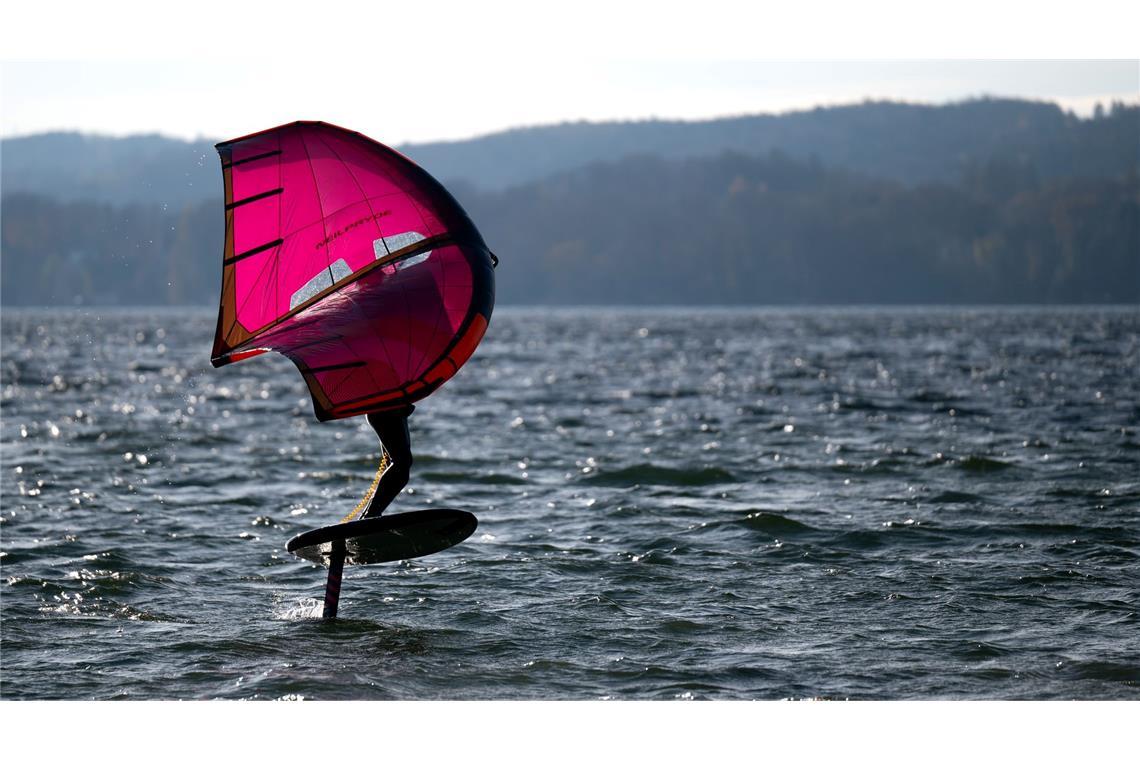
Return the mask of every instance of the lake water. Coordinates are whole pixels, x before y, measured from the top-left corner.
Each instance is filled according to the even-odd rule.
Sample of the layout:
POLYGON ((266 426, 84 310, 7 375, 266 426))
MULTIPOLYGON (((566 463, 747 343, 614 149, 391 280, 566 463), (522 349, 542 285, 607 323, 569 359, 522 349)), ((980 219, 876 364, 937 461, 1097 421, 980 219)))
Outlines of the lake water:
POLYGON ((289 536, 342 518, 367 488, 379 459, 375 437, 360 419, 317 423, 301 377, 282 356, 265 356, 215 371, 208 366, 215 315, 208 311, 4 311, 2 378, 2 652, 0 695, 6 699, 1006 699, 1137 699, 1140 693, 1140 312, 1135 309, 499 309, 474 360, 410 418, 416 460, 411 485, 389 511, 451 506, 476 513, 481 526, 468 542, 440 554, 398 564, 346 569, 339 620, 319 619, 325 571, 283 551, 289 536))

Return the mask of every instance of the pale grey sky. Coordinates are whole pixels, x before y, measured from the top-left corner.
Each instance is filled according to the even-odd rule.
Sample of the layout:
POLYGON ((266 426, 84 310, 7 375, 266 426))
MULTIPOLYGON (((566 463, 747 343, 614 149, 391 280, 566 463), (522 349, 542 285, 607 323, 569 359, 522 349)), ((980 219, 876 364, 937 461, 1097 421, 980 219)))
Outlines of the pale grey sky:
POLYGON ((1085 115, 1098 102, 1140 100, 1140 65, 1135 61, 909 61, 784 62, 764 61, 548 61, 525 67, 503 60, 481 60, 461 68, 423 66, 380 87, 369 71, 334 77, 301 63, 178 61, 9 62, 3 64, 2 132, 6 137, 62 128, 119 135, 152 132, 182 137, 227 138, 299 118, 320 119, 349 126, 391 142, 456 139, 516 126, 582 119, 706 118, 733 114, 782 111, 875 98, 937 103, 981 95, 1012 96, 1053 101, 1085 115))
POLYGON ((1099 102, 1140 100, 1136 12, 1113 0, 1088 0, 1056 10, 1041 2, 957 0, 952 10, 900 0, 779 4, 714 0, 576 0, 572 3, 441 0, 421 3, 339 0, 300 4, 197 0, 191 5, 168 6, 147 0, 58 1, 8 6, 0 29, 0 134, 7 136, 62 129, 120 135, 151 132, 183 137, 228 138, 296 119, 320 119, 348 126, 387 142, 459 139, 511 127, 583 119, 707 118, 736 114, 784 111, 881 97, 934 104, 987 94, 1049 100, 1085 115, 1099 102), (1123 60, 984 60, 1046 57, 1127 57, 1123 60))

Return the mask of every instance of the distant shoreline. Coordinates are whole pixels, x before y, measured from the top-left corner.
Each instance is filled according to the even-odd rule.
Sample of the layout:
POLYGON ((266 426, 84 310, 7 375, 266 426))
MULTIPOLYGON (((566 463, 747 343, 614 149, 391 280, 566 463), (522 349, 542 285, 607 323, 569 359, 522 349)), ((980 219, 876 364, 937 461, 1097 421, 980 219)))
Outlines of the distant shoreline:
MULTIPOLYGON (((1003 311, 1013 312, 1070 311, 1075 312, 1140 310, 1140 301, 1108 303, 996 303, 872 304, 868 303, 828 304, 592 304, 496 304, 494 313, 511 312, 525 313, 534 311, 567 313, 598 312, 619 312, 642 313, 667 312, 761 312, 788 313, 813 311, 836 313, 859 312, 906 312, 1003 311)), ((217 311, 217 306, 204 305, 132 304, 128 305, 42 305, 0 306, 0 315, 46 312, 111 314, 124 312, 213 313, 217 311)))

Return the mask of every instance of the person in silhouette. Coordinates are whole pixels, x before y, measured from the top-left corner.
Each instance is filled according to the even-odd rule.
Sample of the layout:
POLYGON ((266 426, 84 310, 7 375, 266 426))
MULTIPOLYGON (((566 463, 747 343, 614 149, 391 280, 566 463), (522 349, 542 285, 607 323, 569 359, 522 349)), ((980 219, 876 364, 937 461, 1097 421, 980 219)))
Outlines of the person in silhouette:
POLYGON ((414 405, 397 410, 367 414, 367 420, 379 438, 383 451, 387 453, 391 463, 384 471, 368 506, 361 515, 360 520, 380 517, 384 511, 408 483, 413 459, 411 451, 408 418, 414 410, 414 405))

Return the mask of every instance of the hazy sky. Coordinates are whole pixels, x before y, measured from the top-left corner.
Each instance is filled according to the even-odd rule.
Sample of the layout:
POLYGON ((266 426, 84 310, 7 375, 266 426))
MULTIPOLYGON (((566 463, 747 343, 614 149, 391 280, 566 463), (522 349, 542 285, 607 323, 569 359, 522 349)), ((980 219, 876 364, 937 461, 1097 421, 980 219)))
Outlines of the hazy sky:
POLYGON ((35 62, 3 64, 2 132, 7 136, 60 128, 115 134, 157 132, 184 137, 230 137, 299 118, 320 119, 346 125, 393 142, 461 138, 514 126, 579 119, 702 118, 731 114, 780 111, 873 98, 888 98, 935 103, 984 94, 1051 100, 1086 114, 1097 101, 1138 100, 1140 69, 1135 61, 992 61, 890 62, 620 61, 584 63, 550 60, 536 66, 516 66, 509 62, 475 61, 458 71, 446 66, 419 65, 414 74, 377 85, 376 76, 367 70, 330 80, 328 72, 304 65, 194 62, 35 62))
POLYGON ((228 138, 296 119, 320 119, 348 126, 387 142, 458 139, 511 127, 583 119, 707 118, 735 114, 783 111, 880 97, 935 104, 984 94, 1051 100, 1085 115, 1097 101, 1140 101, 1140 75, 1133 12, 1105 0, 1082 0, 1080 7, 1051 12, 1047 4, 958 0, 953 13, 900 0, 775 5, 724 1, 576 0, 572 3, 464 2, 441 0, 421 4, 324 0, 317 4, 262 4, 209 0, 173 7, 142 0, 110 0, 100 3, 57 1, 8 7, 0 28, 0 133, 6 136, 61 129, 117 134, 157 132, 184 137, 228 138), (1047 58, 1057 55, 1126 57, 1133 60, 960 60, 999 57, 1047 58))

